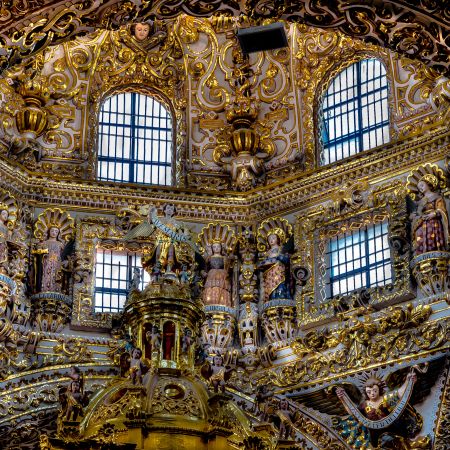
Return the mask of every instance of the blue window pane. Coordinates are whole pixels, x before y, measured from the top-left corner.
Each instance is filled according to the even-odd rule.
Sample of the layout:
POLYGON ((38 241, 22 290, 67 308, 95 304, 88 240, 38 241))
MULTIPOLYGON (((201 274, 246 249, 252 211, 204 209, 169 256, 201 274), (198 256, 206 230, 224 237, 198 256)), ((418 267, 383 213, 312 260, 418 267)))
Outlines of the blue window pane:
MULTIPOLYGON (((94 291, 95 307, 95 312, 108 312, 117 313, 122 310, 125 302, 129 285, 133 275, 133 269, 137 267, 142 270, 140 254, 131 252, 122 252, 98 249, 96 255, 95 278, 95 287, 94 291)), ((150 276, 144 271, 140 289, 144 289, 145 285, 150 281, 150 276)))
POLYGON ((346 295, 357 289, 384 285, 392 282, 391 253, 388 238, 388 222, 383 222, 375 225, 370 225, 355 231, 345 233, 334 237, 329 241, 326 255, 328 279, 327 284, 327 293, 328 299, 337 295, 346 295))
POLYGON ((324 96, 322 104, 323 120, 321 126, 322 130, 323 152, 320 164, 326 165, 368 149, 387 143, 389 139, 388 86, 385 68, 381 62, 376 59, 368 59, 357 62, 341 72, 334 78, 324 96))
POLYGON ((159 103, 150 97, 136 93, 124 93, 106 99, 99 114, 98 179, 112 181, 138 183, 171 185, 171 177, 165 177, 158 176, 160 168, 165 172, 171 172, 172 162, 172 120, 168 111, 159 103), (143 166, 137 169, 136 165, 143 166))

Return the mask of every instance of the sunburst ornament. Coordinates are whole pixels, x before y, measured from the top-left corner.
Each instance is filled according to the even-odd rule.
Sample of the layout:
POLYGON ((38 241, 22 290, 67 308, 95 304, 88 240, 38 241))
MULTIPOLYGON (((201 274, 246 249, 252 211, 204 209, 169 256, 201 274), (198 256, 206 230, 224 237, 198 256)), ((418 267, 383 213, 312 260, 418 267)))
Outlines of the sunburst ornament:
POLYGON ((257 247, 259 252, 265 252, 269 248, 268 239, 269 235, 275 234, 279 237, 280 245, 282 245, 286 243, 292 235, 292 226, 286 219, 277 217, 264 220, 259 227, 257 233, 257 247))
POLYGON ((444 189, 446 186, 446 178, 444 174, 443 170, 436 165, 427 163, 427 164, 420 166, 416 169, 412 171, 408 177, 406 186, 409 194, 412 199, 415 200, 420 197, 420 193, 418 189, 418 183, 423 180, 428 184, 433 191, 444 189))
POLYGON ((210 246, 214 243, 220 243, 225 251, 229 254, 232 253, 236 245, 237 240, 234 231, 227 225, 216 223, 211 223, 204 227, 198 237, 197 243, 199 250, 200 254, 204 255, 206 248, 210 246))
POLYGON ((62 240, 69 241, 72 239, 74 230, 74 221, 68 213, 59 208, 48 208, 39 215, 34 227, 34 235, 37 239, 42 240, 47 239, 49 228, 55 227, 59 229, 59 238, 62 240))

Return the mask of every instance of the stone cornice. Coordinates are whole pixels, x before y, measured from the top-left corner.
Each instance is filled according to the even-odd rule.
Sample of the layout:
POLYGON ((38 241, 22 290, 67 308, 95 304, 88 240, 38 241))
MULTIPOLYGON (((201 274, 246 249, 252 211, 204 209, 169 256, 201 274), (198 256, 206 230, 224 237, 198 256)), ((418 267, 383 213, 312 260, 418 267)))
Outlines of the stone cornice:
POLYGON ((247 222, 260 220, 273 214, 288 213, 323 201, 334 190, 340 187, 344 182, 369 177, 373 183, 387 176, 398 176, 425 161, 436 161, 448 155, 450 144, 450 130, 439 130, 427 135, 389 144, 383 147, 359 154, 332 165, 299 174, 286 180, 244 193, 224 191, 198 190, 175 187, 158 187, 80 180, 52 179, 30 172, 25 168, 0 159, 0 185, 31 205, 41 207, 52 205, 90 212, 111 213, 121 208, 146 204, 172 202, 176 204, 180 217, 188 221, 203 222, 214 220, 229 222, 247 222))

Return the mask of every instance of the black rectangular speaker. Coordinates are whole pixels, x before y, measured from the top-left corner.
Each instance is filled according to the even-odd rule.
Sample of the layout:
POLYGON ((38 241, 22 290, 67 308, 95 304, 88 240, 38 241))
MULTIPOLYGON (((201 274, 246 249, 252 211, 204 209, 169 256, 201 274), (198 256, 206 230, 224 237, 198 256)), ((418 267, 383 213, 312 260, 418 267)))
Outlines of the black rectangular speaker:
POLYGON ((237 36, 243 53, 247 54, 260 51, 276 49, 288 46, 288 43, 283 23, 277 22, 272 24, 262 26, 252 27, 237 30, 237 36))

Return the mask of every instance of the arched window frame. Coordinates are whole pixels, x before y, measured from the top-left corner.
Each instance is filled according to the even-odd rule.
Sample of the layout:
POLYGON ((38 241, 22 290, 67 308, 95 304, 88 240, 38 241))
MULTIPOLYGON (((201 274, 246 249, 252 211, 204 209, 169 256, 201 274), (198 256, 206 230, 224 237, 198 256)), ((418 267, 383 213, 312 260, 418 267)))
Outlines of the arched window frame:
POLYGON ((342 61, 326 74, 319 84, 319 88, 316 92, 314 104, 316 105, 314 114, 316 145, 316 166, 321 167, 330 164, 339 163, 353 157, 377 149, 381 146, 387 145, 392 141, 393 131, 393 121, 392 106, 393 102, 392 95, 392 77, 391 73, 388 69, 388 60, 380 54, 369 52, 359 52, 347 61, 342 61), (387 85, 387 104, 389 136, 389 141, 369 149, 359 150, 355 153, 341 159, 326 163, 323 162, 324 158, 323 128, 324 124, 322 107, 324 97, 333 80, 342 72, 354 64, 361 62, 368 59, 375 59, 381 63, 385 70, 387 85))
POLYGON ((152 186, 174 186, 176 183, 176 166, 177 162, 176 157, 177 153, 176 142, 177 142, 176 129, 177 117, 173 105, 165 95, 158 91, 139 85, 131 85, 127 86, 122 86, 112 90, 105 92, 98 104, 96 115, 96 134, 95 138, 96 160, 95 158, 96 168, 95 172, 97 180, 116 183, 137 184, 152 186), (145 183, 130 181, 121 181, 105 180, 98 177, 98 164, 99 160, 98 156, 99 152, 100 122, 100 113, 105 101, 110 98, 125 93, 134 93, 151 97, 163 106, 171 116, 172 129, 171 148, 171 183, 166 185, 165 184, 145 183))

